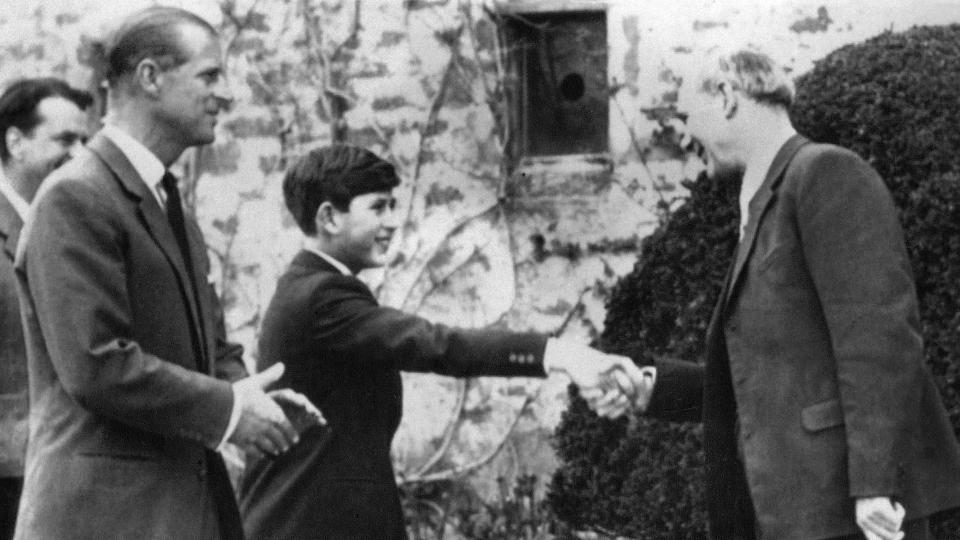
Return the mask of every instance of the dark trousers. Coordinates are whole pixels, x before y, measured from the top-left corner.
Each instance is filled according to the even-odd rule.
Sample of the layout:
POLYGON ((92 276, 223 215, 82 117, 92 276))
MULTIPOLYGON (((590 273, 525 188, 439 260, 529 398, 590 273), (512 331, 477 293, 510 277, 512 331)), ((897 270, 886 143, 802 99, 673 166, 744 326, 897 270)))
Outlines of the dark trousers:
POLYGON ((5 477, 0 479, 0 540, 9 540, 13 538, 20 497, 23 485, 23 477, 5 477))

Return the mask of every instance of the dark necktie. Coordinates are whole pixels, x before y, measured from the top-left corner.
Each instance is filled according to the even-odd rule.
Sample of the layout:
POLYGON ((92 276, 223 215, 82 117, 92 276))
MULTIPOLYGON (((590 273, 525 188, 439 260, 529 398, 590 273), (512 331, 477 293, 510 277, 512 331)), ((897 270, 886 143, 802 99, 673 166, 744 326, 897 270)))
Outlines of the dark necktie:
MULTIPOLYGON (((199 310, 199 296, 196 283, 194 267, 187 238, 185 219, 180 193, 177 187, 178 179, 167 170, 162 178, 161 183, 166 196, 166 211, 168 220, 178 244, 190 284, 186 288, 188 295, 192 295, 195 304, 199 310)), ((203 342, 199 328, 191 323, 190 328, 191 337, 200 356, 198 360, 198 367, 201 371, 205 371, 205 363, 203 359, 203 342)))
POLYGON ((166 197, 166 212, 168 220, 178 244, 184 264, 191 282, 191 290, 195 288, 194 269, 186 233, 185 218, 183 210, 181 196, 177 186, 178 180, 173 174, 167 171, 161 181, 166 197))

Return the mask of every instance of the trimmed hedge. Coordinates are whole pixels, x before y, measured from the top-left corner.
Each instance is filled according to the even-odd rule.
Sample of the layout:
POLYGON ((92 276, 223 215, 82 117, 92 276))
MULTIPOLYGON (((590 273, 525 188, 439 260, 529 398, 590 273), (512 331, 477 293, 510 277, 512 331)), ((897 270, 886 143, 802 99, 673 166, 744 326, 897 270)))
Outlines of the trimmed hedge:
MULTIPOLYGON (((960 432, 960 137, 960 25, 920 27, 899 33, 884 33, 865 42, 835 50, 797 81, 797 98, 791 113, 798 130, 813 139, 854 149, 878 170, 893 194, 904 227, 920 300, 926 360, 935 377, 956 430, 960 432)), ((611 421, 597 418, 571 388, 572 403, 556 433, 557 450, 562 462, 550 485, 549 502, 558 516, 571 525, 650 539, 702 538, 706 531, 703 492, 702 454, 698 426, 675 424, 640 418, 636 429, 628 430, 626 419, 611 421)), ((608 304, 606 328, 598 346, 612 352, 664 355, 701 362, 706 329, 736 242, 738 177, 699 180, 689 185, 690 197, 658 231, 644 241, 636 266, 616 287, 608 304)), ((960 538, 960 523, 941 515, 935 526, 938 538, 960 538)))

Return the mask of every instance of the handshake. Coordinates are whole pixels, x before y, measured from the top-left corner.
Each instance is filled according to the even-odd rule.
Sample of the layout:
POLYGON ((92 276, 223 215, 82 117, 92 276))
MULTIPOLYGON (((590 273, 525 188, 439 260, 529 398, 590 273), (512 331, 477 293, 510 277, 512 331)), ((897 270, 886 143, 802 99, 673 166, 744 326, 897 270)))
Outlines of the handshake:
POLYGON ((628 357, 603 353, 587 346, 561 339, 550 339, 544 357, 544 367, 548 374, 552 372, 560 372, 566 374, 578 387, 581 395, 598 415, 609 418, 616 418, 629 411, 644 412, 649 403, 656 379, 656 369, 652 367, 639 367, 628 357))
POLYGON ((257 459, 266 455, 276 456, 285 452, 299 441, 300 434, 313 427, 326 425, 326 421, 322 414, 306 396, 290 389, 266 390, 279 380, 284 370, 283 364, 274 364, 270 368, 233 383, 235 406, 239 411, 239 417, 234 430, 228 440, 245 452, 248 458, 257 459))

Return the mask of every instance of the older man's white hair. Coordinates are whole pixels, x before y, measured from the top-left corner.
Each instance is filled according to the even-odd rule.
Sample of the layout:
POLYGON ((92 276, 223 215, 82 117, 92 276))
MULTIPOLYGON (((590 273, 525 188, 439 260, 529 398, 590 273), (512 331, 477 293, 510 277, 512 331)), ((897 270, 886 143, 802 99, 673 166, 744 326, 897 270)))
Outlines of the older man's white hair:
POLYGON ((788 108, 793 100, 795 92, 792 77, 768 55, 753 47, 745 47, 733 50, 714 49, 709 52, 699 77, 699 90, 710 95, 718 95, 725 84, 731 90, 738 91, 758 103, 775 107, 788 108))

